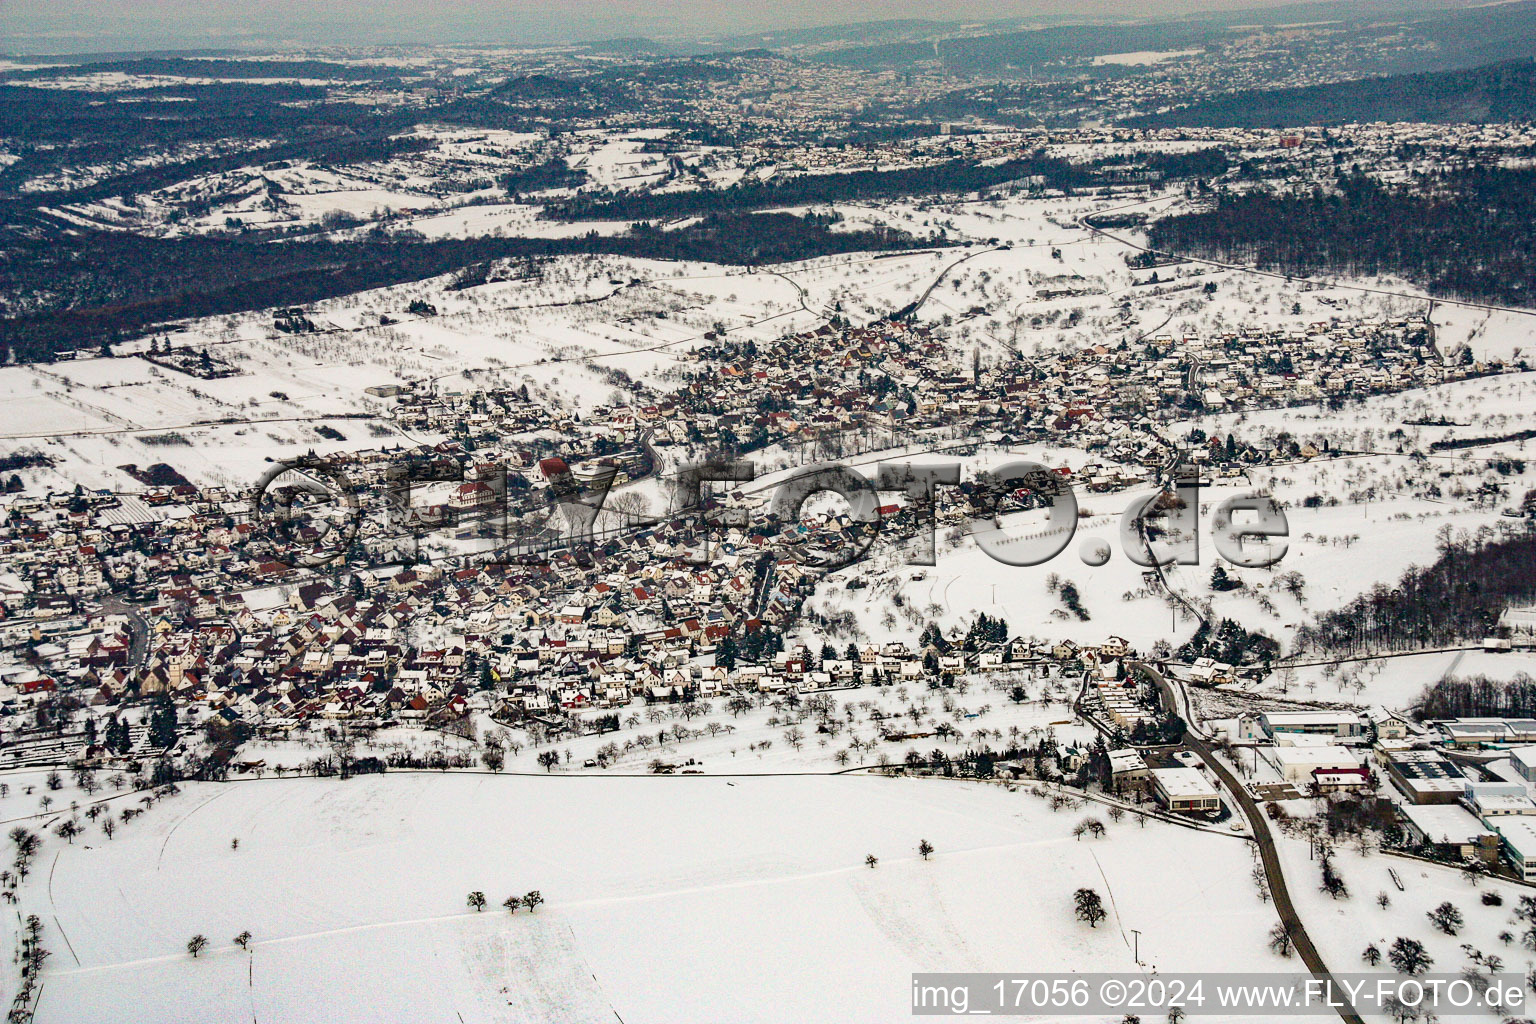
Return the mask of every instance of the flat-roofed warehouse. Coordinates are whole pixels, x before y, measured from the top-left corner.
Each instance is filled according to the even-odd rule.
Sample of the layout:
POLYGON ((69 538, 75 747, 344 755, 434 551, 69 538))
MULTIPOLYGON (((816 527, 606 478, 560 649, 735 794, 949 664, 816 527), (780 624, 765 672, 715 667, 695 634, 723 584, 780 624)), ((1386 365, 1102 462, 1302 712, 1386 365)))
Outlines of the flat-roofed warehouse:
POLYGON ((1499 819, 1490 826, 1499 834, 1503 853, 1524 881, 1536 881, 1536 819, 1526 816, 1511 816, 1499 819))
POLYGON ((1269 737, 1285 734, 1325 735, 1340 738, 1357 738, 1364 735, 1365 725, 1359 712, 1322 711, 1284 712, 1265 711, 1260 716, 1260 724, 1269 737))
POLYGON ((1483 718, 1461 718, 1438 721, 1433 724, 1445 737, 1447 742, 1454 747, 1465 749, 1514 746, 1536 743, 1536 720, 1530 719, 1483 718))
POLYGON ((1466 778, 1452 762, 1436 751, 1412 750, 1390 753, 1385 757, 1384 762, 1389 779, 1413 804, 1447 804, 1459 802, 1465 790, 1466 778))

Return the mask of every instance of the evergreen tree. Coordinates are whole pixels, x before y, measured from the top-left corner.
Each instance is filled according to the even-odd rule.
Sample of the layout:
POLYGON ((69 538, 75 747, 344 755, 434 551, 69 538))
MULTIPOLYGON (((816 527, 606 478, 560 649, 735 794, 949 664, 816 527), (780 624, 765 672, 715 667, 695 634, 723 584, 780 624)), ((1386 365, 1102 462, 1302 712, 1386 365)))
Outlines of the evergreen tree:
POLYGON ((157 747, 168 748, 177 741, 175 707, 166 701, 151 712, 149 727, 152 741, 157 747))

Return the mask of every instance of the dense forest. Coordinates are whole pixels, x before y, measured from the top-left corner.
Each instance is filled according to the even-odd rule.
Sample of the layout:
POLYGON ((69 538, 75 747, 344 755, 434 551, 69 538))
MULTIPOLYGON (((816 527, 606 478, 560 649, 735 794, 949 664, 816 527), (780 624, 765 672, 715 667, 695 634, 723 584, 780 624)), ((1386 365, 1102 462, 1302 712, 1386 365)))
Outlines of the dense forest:
POLYGON ((1307 654, 1348 656, 1450 646, 1477 641, 1493 632, 1503 609, 1512 604, 1527 604, 1536 598, 1536 534, 1527 534, 1466 545, 1441 537, 1441 556, 1432 566, 1411 568, 1393 587, 1380 583, 1342 608, 1320 615, 1314 623, 1301 626, 1296 633, 1296 650, 1307 654))
POLYGON ((1211 210, 1156 220, 1149 230, 1150 245, 1158 250, 1242 263, 1295 274, 1323 272, 1359 276, 1390 274, 1410 279, 1437 294, 1460 299, 1526 306, 1536 303, 1536 169, 1491 167, 1463 170, 1421 179, 1404 186, 1385 186, 1360 176, 1341 179, 1337 190, 1295 194, 1251 193, 1221 196, 1211 210))
POLYGON ((612 111, 632 107, 635 101, 629 90, 593 79, 575 79, 536 74, 514 77, 490 90, 485 98, 523 109, 548 114, 569 113, 579 116, 599 110, 612 111))
POLYGON ((456 97, 424 108, 385 109, 336 98, 326 87, 288 82, 188 82, 109 92, 0 84, 0 132, 21 159, 0 168, 0 191, 15 201, 24 182, 64 167, 94 164, 106 167, 132 160, 144 165, 49 197, 56 202, 84 202, 120 194, 147 191, 193 177, 267 162, 303 159, 325 164, 384 158, 426 144, 418 138, 391 138, 426 122, 515 130, 565 130, 601 109, 612 111, 638 103, 633 96, 604 83, 567 81, 542 75, 511 79, 482 96, 456 97), (182 160, 165 160, 182 147, 235 144, 230 152, 182 160))
POLYGON ((1149 170, 1158 173, 1163 179, 1204 178, 1218 176, 1229 168, 1229 160, 1226 152, 1217 146, 1184 152, 1146 151, 1121 152, 1111 156, 1098 158, 1082 165, 1096 173, 1127 166, 1149 170))
POLYGON ((926 167, 884 171, 877 170, 832 174, 788 176, 740 184, 725 189, 666 193, 640 193, 621 197, 581 196, 549 208, 546 215, 566 220, 598 220, 669 219, 713 212, 751 210, 772 207, 973 191, 1040 174, 1054 187, 1081 187, 1093 183, 1091 173, 1066 161, 1039 153, 987 167, 962 159, 926 167))
POLYGON ((1276 128, 1301 125, 1324 126, 1376 122, 1484 123, 1532 120, 1536 115, 1536 63, 1527 58, 1469 70, 1381 77, 1288 89, 1238 91, 1167 111, 1130 119, 1126 124, 1148 128, 1179 127, 1215 127, 1276 128))
POLYGON ((1481 675, 1469 678, 1443 678, 1427 687, 1413 711, 1420 720, 1461 717, 1499 717, 1522 718, 1536 717, 1536 680, 1522 673, 1507 681, 1495 681, 1481 675))
POLYGON ((586 177, 583 172, 571 169, 563 159, 557 157, 544 162, 498 177, 498 185, 510 194, 519 195, 557 188, 574 188, 584 183, 586 177))
POLYGON ((18 362, 48 361, 58 353, 135 336, 151 325, 171 320, 304 304, 372 288, 427 278, 480 262, 513 257, 590 253, 742 264, 786 261, 842 252, 910 249, 944 243, 891 230, 832 230, 832 219, 781 214, 715 214, 679 230, 663 231, 644 224, 620 236, 589 235, 572 238, 485 238, 429 241, 385 236, 345 242, 302 240, 277 245, 239 238, 151 239, 109 232, 89 232, 26 242, 0 253, 0 280, 5 282, 0 318, 8 301, 13 312, 0 322, 0 340, 18 362), (35 310, 16 316, 18 297, 26 300, 35 310))
POLYGON ((97 184, 51 196, 58 202, 79 202, 127 192, 150 190, 191 177, 248 165, 255 160, 306 159, 343 162, 358 145, 375 147, 387 158, 391 146, 415 144, 409 139, 389 140, 389 134, 410 129, 419 115, 410 111, 381 115, 362 104, 327 102, 325 89, 299 84, 216 83, 184 84, 109 93, 0 85, 0 135, 10 139, 20 159, 0 170, 0 191, 16 192, 27 179, 65 167, 140 159, 152 165, 115 175, 97 184), (240 143, 234 153, 166 163, 163 156, 183 146, 240 143), (248 146, 265 145, 256 156, 248 146))
POLYGON ((264 79, 290 80, 313 79, 349 82, 398 80, 402 72, 402 68, 377 65, 345 64, 326 61, 301 59, 289 60, 235 59, 163 55, 127 57, 116 59, 85 59, 75 63, 52 63, 29 69, 8 71, 7 78, 14 81, 40 80, 96 74, 113 74, 153 76, 183 76, 195 78, 264 79))
POLYGON ((547 207, 544 216, 566 220, 663 220, 714 212, 756 210, 776 207, 973 192, 1037 177, 1045 186, 1065 189, 1093 187, 1114 177, 1109 168, 1131 165, 1153 171, 1167 179, 1217 176, 1229 167, 1225 152, 1215 147, 1184 153, 1133 151, 1078 164, 1046 155, 1041 151, 997 164, 985 165, 961 159, 923 167, 773 177, 766 181, 748 181, 723 189, 618 195, 587 194, 547 207))

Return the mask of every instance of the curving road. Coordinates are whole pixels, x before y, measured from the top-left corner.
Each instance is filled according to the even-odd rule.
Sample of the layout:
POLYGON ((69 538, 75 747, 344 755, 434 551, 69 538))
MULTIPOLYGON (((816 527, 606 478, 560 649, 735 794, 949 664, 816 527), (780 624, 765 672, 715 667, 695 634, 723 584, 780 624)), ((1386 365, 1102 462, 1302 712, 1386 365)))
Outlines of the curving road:
MULTIPOLYGON (((1182 742, 1200 756, 1230 794, 1247 820, 1257 846, 1278 915, 1290 933, 1294 947, 1310 973, 1330 985, 1337 998, 1342 990, 1334 982, 1325 962, 1312 941, 1292 902, 1268 818, 1240 781, 1213 753, 1203 739, 1193 732, 1187 722, 1182 742)), ((1142 662, 1129 662, 1131 666, 1140 669, 1160 687, 1170 708, 1180 707, 1175 689, 1160 672, 1142 662)), ((1363 1020, 1347 1002, 1337 1006, 1340 1017, 1348 1024, 1364 1024, 1363 1020)))
POLYGON ((139 609, 116 594, 109 594, 102 600, 101 613, 105 615, 120 614, 126 618, 130 636, 130 649, 127 667, 134 668, 142 667, 147 658, 148 651, 149 631, 147 621, 139 609))
POLYGON ((899 320, 914 317, 951 270, 970 260, 992 252, 1006 251, 1008 246, 994 246, 966 255, 943 267, 937 276, 914 302, 890 315, 890 319, 899 320))

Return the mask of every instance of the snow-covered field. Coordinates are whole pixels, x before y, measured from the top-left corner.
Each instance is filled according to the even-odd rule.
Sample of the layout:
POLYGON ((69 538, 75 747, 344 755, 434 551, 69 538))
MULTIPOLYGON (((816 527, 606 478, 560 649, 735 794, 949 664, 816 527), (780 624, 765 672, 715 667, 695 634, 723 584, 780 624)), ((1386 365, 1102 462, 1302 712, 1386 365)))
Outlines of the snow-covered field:
MULTIPOLYGON (((1470 965, 1465 947, 1502 958, 1504 970, 1524 974, 1533 964, 1533 956, 1516 941, 1507 942, 1499 937, 1502 932, 1517 936, 1527 928, 1512 914, 1519 897, 1532 894, 1528 887, 1485 879, 1472 886, 1455 868, 1382 855, 1363 856, 1353 848, 1337 848, 1333 863, 1349 889, 1349 898, 1335 900, 1319 891, 1320 865, 1309 857, 1306 840, 1280 839, 1279 844, 1290 891, 1303 922, 1331 970, 1337 973, 1368 972, 1372 970, 1361 958, 1367 945, 1375 944, 1383 955, 1399 935, 1421 941, 1434 961, 1432 972, 1455 973, 1470 965), (1465 923, 1455 936, 1444 934, 1430 924, 1426 912, 1448 901, 1464 916, 1465 923), (1499 893, 1503 904, 1491 907, 1480 902, 1483 890, 1499 893), (1404 885, 1400 892, 1388 872, 1394 870, 1404 885), (1390 904, 1384 908, 1376 900, 1384 892, 1390 904)), ((1385 959, 1375 970, 1385 977, 1393 973, 1385 959)))
POLYGON ((1482 676, 1495 680, 1506 680, 1521 674, 1536 676, 1536 656, 1528 652, 1487 652, 1473 650, 1373 659, 1337 666, 1306 666, 1297 669, 1283 681, 1279 672, 1266 680, 1260 689, 1265 692, 1278 692, 1283 688, 1293 698, 1382 707, 1398 711, 1410 709, 1426 687, 1444 678, 1464 678, 1482 676))
POLYGON ((1076 842, 1069 833, 1082 812, 1055 813, 1029 793, 973 783, 867 777, 773 778, 528 778, 447 774, 187 785, 106 842, 97 834, 68 846, 50 839, 22 903, 43 913, 51 959, 37 1019, 42 1024, 151 1020, 167 1022, 582 1021, 679 1022, 896 1021, 908 1018, 910 972, 924 970, 1134 970, 1130 929, 1138 931, 1147 970, 1278 970, 1290 967, 1265 949, 1273 914, 1247 881, 1252 857, 1243 839, 1125 818, 1103 840, 1076 842), (1080 885, 1099 889, 1112 913, 1096 930, 1073 919, 1070 893, 1080 885), (548 901, 536 914, 510 916, 498 906, 505 895, 531 889, 548 901), (194 932, 209 936, 209 950, 195 961, 183 948, 194 932), (490 904, 482 914, 465 908, 468 891, 484 890, 490 904), (248 954, 229 938, 248 929, 254 938, 248 954), (925 837, 938 851, 926 862, 915 851, 925 837))

